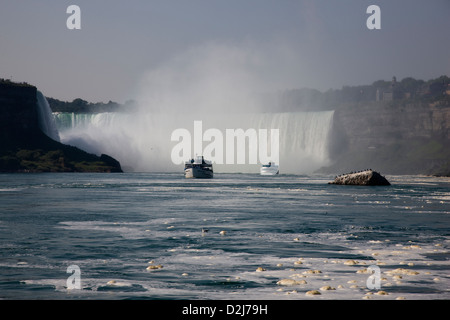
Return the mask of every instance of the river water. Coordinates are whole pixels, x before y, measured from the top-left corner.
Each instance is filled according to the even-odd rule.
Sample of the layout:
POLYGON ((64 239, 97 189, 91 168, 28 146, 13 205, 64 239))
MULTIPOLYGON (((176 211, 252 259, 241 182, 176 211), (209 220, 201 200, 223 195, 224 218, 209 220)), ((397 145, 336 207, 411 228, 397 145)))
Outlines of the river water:
POLYGON ((138 173, 104 174, 45 173, 41 174, 0 174, 0 299, 241 299, 450 299, 450 179, 418 176, 387 176, 392 185, 388 187, 366 187, 327 185, 333 177, 316 175, 284 175, 265 177, 254 174, 218 174, 211 180, 185 179, 181 173, 138 173), (316 289, 315 296, 307 293, 316 289))

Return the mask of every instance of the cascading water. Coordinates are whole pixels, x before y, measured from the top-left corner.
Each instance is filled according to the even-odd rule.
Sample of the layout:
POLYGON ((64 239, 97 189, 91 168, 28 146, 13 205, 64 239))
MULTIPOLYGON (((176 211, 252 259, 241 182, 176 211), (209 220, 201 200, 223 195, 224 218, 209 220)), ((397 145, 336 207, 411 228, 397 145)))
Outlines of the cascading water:
POLYGON ((280 171, 287 173, 310 173, 329 163, 328 152, 328 140, 333 121, 334 110, 324 112, 307 112, 285 113, 276 113, 254 114, 253 121, 258 128, 279 128, 280 136, 280 171))
MULTIPOLYGON (((174 114, 148 113, 144 114, 128 113, 109 113, 87 114, 65 113, 55 114, 57 125, 60 132, 62 142, 76 146, 89 152, 97 154, 104 153, 109 154, 120 161, 124 170, 145 172, 156 171, 181 171, 183 166, 174 164, 171 159, 171 151, 178 142, 170 140, 173 131, 179 128, 185 128, 190 132, 192 141, 200 137, 194 137, 194 120, 202 121, 203 133, 211 127, 223 132, 224 138, 226 129, 279 129, 279 156, 280 172, 297 174, 310 173, 329 163, 328 154, 328 138, 332 127, 334 111, 325 112, 267 113, 243 114, 198 114, 182 113, 174 114)), ((227 164, 224 160, 223 164, 216 164, 214 168, 216 172, 259 172, 260 164, 227 164)), ((204 148, 210 143, 202 136, 204 148)))
POLYGON ((37 91, 37 103, 38 115, 39 127, 43 133, 52 139, 59 142, 60 138, 58 130, 56 126, 55 120, 48 102, 42 92, 37 91))

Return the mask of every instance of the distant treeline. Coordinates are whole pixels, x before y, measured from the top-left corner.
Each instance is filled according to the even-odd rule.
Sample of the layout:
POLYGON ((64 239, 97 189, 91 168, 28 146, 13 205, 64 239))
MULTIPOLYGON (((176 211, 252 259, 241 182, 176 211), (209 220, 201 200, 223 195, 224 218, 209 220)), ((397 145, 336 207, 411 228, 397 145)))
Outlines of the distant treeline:
POLYGON ((87 101, 80 98, 75 99, 71 102, 61 101, 57 99, 47 97, 47 100, 53 112, 64 112, 87 113, 117 112, 121 110, 123 106, 121 104, 111 101, 107 103, 100 102, 96 103, 91 103, 87 101))
POLYGON ((35 87, 25 82, 21 82, 21 83, 14 82, 8 79, 0 78, 0 85, 2 85, 4 87, 10 86, 13 87, 35 87))
MULTIPOLYGON (((379 80, 370 85, 350 86, 345 86, 340 89, 331 89, 324 92, 314 89, 304 88, 287 90, 279 93, 272 99, 262 99, 268 110, 283 112, 289 111, 332 110, 343 104, 376 101, 406 101, 410 100, 428 102, 447 100, 446 104, 450 103, 450 78, 446 76, 426 81, 422 80, 417 80, 411 77, 405 78, 398 82, 395 76, 391 81, 379 80)), ((136 102, 132 100, 122 104, 111 101, 107 103, 100 102, 92 103, 79 98, 75 99, 71 102, 62 101, 52 98, 47 98, 53 112, 97 113, 104 112, 108 112, 127 111, 131 110, 136 106, 136 102)))
POLYGON ((446 76, 441 77, 427 81, 414 79, 410 77, 398 81, 394 76, 391 81, 378 80, 371 85, 349 86, 345 86, 341 89, 335 90, 331 89, 324 92, 314 89, 296 89, 284 91, 278 96, 277 101, 278 108, 284 111, 309 110, 333 110, 339 105, 343 104, 376 101, 411 100, 427 102, 432 102, 440 100, 446 100, 450 102, 450 78, 446 76))

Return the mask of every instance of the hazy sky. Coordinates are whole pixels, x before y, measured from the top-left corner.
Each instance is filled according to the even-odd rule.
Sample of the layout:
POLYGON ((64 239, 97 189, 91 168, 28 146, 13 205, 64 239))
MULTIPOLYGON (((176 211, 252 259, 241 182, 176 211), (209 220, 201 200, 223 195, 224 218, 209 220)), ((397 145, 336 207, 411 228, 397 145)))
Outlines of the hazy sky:
POLYGON ((0 77, 34 84, 47 96, 70 101, 78 97, 94 102, 111 100, 120 102, 141 96, 143 92, 157 90, 159 80, 177 84, 180 91, 184 84, 197 82, 205 86, 212 81, 235 82, 242 86, 256 79, 264 85, 261 90, 274 90, 307 87, 321 90, 338 89, 345 85, 369 84, 378 79, 390 80, 394 74, 399 80, 408 76, 426 80, 450 73, 450 0, 444 0, 369 0, 177 0, 70 0, 0 0, 0 77), (366 27, 367 7, 373 3, 381 7, 381 30, 370 30, 366 27), (67 6, 77 4, 81 9, 81 30, 69 30, 66 26, 67 6))

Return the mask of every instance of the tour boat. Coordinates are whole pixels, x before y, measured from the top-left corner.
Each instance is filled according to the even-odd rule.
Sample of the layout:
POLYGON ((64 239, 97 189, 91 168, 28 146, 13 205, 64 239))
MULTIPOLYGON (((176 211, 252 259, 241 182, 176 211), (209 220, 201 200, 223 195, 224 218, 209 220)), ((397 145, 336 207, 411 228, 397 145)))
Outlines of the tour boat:
POLYGON ((274 175, 279 174, 279 169, 278 165, 275 164, 275 162, 269 162, 268 164, 264 164, 260 169, 260 174, 263 175, 274 175))
POLYGON ((185 178, 213 178, 213 167, 211 162, 204 159, 203 156, 200 156, 195 159, 192 159, 186 162, 185 163, 185 168, 184 170, 185 174, 185 178))

